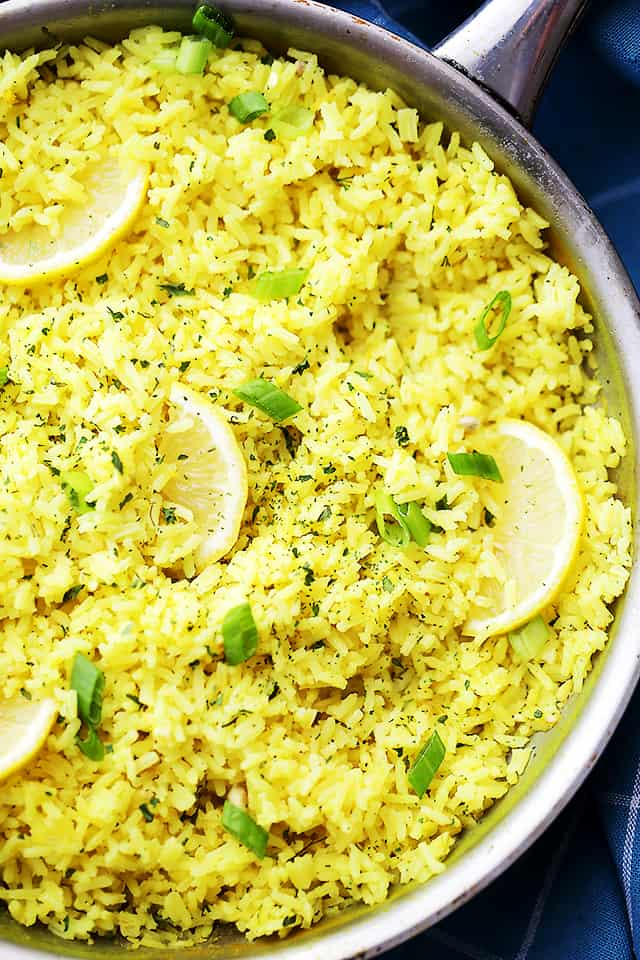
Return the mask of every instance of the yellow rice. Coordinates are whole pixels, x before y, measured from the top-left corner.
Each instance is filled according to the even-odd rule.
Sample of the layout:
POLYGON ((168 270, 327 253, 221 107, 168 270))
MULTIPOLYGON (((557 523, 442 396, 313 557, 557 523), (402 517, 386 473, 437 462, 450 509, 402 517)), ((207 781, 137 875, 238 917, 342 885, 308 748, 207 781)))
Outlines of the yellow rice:
POLYGON ((554 724, 567 697, 581 688, 595 652, 606 644, 611 602, 623 591, 630 561, 630 518, 609 475, 626 451, 623 431, 597 401, 599 386, 589 375, 592 323, 580 305, 577 279, 544 253, 544 220, 524 205, 478 144, 465 146, 437 122, 423 125, 392 91, 380 93, 322 71, 313 55, 294 50, 270 63, 258 43, 247 41, 212 58, 203 78, 159 74, 149 61, 178 36, 149 27, 111 48, 97 42, 22 57, 5 53, 0 76, 0 231, 40 222, 56 232, 69 202, 82 202, 82 169, 110 154, 151 169, 147 202, 125 242, 67 280, 3 292, 0 308, 0 361, 12 378, 0 395, 0 696, 55 697, 61 716, 39 757, 0 790, 0 897, 20 924, 43 922, 64 939, 119 933, 132 942, 152 945, 203 940, 224 920, 253 937, 302 928, 350 902, 379 903, 394 884, 427 880, 442 870, 456 837, 514 783, 526 762, 529 736, 554 724), (555 624, 539 660, 518 664, 506 638, 461 640, 460 632, 483 570, 495 562, 477 485, 444 469, 445 452, 463 447, 465 417, 487 423, 524 417, 554 436, 573 462, 588 509, 576 571, 546 618, 555 624), (165 468, 156 458, 171 385, 180 379, 225 410, 247 460, 250 493, 240 537, 232 553, 192 580, 169 580, 162 568, 188 560, 198 538, 193 523, 157 523, 165 468), (75 652, 84 651, 106 674, 101 736, 112 748, 100 765, 87 760, 74 743, 80 727, 68 673, 75 652), (398 550, 381 541, 375 530, 372 491, 380 483, 400 500, 418 500, 440 528, 425 549, 398 550), (265 140, 269 115, 243 127, 226 109, 233 95, 263 89, 270 103, 301 103, 316 112, 312 131, 293 140, 265 140), (233 397, 232 388, 259 374, 273 380, 304 406, 286 432, 233 397), (239 668, 223 663, 220 623, 228 608, 249 598, 260 631, 259 654, 239 668), (269 857, 260 861, 221 827, 221 805, 233 785, 244 788, 252 817, 270 832, 269 857), (259 304, 251 293, 254 272, 307 266, 310 275, 298 299, 259 304), (479 312, 501 288, 514 297, 510 323, 493 351, 478 352, 472 334, 479 312), (407 783, 407 766, 435 728, 446 745, 446 757, 423 801, 407 783), (85 470, 96 485, 97 509, 79 517, 72 511, 56 471, 85 470), (161 283, 185 284, 195 296, 169 298, 161 283), (407 426, 410 446, 396 444, 395 427, 407 426), (154 802, 152 823, 139 809, 154 802), (435 508, 446 493, 451 510, 435 508))

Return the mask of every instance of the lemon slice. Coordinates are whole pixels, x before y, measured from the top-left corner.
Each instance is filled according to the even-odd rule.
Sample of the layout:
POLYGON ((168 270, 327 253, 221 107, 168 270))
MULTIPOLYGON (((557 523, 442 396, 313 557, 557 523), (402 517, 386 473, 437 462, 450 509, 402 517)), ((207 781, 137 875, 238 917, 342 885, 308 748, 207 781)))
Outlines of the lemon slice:
POLYGON ((503 477, 503 484, 483 482, 483 496, 495 518, 491 534, 494 552, 506 575, 506 582, 489 578, 482 581, 473 609, 463 629, 464 634, 491 636, 512 630, 533 618, 555 599, 575 561, 584 515, 584 503, 572 465, 555 440, 542 430, 524 421, 506 420, 473 441, 478 449, 494 456, 503 477))
POLYGON ((28 764, 43 746, 55 721, 58 711, 55 701, 48 699, 36 702, 31 702, 21 698, 12 700, 0 701, 0 779, 5 779, 28 764))
POLYGON ((0 282, 7 284, 32 284, 73 272, 99 256, 127 232, 137 215, 146 196, 148 171, 142 167, 133 175, 124 171, 114 159, 87 167, 83 179, 86 200, 81 204, 70 204, 64 211, 61 230, 56 237, 47 228, 38 224, 30 225, 19 231, 10 230, 0 237, 0 282))
POLYGON ((175 464, 175 473, 162 490, 164 497, 190 510, 204 536, 195 558, 196 568, 199 570, 223 556, 231 549, 237 540, 248 495, 247 471, 244 457, 233 432, 226 420, 209 401, 181 385, 174 385, 170 397, 174 415, 159 447, 167 464, 175 464))

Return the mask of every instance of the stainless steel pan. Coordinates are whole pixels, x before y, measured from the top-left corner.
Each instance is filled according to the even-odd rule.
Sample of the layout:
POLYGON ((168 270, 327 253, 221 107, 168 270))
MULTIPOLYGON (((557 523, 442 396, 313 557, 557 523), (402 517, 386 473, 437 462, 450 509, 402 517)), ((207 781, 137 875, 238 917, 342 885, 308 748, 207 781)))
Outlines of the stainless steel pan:
MULTIPOLYGON (((640 418, 640 306, 629 280, 606 235, 574 187, 527 130, 535 102, 562 43, 584 7, 586 0, 491 0, 474 17, 429 53, 366 21, 308 0, 219 0, 235 17, 239 33, 258 37, 275 52, 292 45, 317 52, 323 65, 379 88, 392 87, 427 117, 439 117, 469 140, 476 138, 515 184, 521 196, 550 221, 553 254, 579 275, 585 307, 596 317, 596 345, 609 408, 621 418, 631 447, 619 479, 624 499, 635 508, 637 487, 636 448, 640 418)), ((217 960, 222 957, 253 958, 277 955, 288 960, 327 960, 371 956, 425 929, 474 895, 525 850, 563 808, 592 767, 610 737, 634 689, 640 669, 640 572, 636 565, 624 599, 619 604, 609 647, 598 659, 584 691, 568 705, 555 729, 536 742, 536 754, 522 779, 457 846, 444 874, 429 883, 395 891, 387 903, 375 908, 352 908, 288 939, 249 944, 225 932, 212 944, 182 951, 139 949, 136 960, 217 960)), ((108 39, 120 38, 133 27, 152 22, 189 30, 192 0, 9 0, 0 6, 0 45, 18 50, 59 39, 79 39, 89 33, 108 39)), ((110 958, 122 955, 123 946, 113 942, 90 945, 64 943, 40 928, 21 929, 6 916, 0 916, 0 956, 5 960, 35 960, 47 956, 110 958)), ((384 20, 382 10, 364 1, 372 19, 384 20)))

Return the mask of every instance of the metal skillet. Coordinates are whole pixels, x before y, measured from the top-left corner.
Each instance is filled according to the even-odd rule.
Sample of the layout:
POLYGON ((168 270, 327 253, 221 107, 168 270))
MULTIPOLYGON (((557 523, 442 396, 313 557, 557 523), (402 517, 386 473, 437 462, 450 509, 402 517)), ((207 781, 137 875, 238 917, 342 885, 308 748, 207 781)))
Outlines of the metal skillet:
MULTIPOLYGON (((473 18, 429 53, 377 25, 309 0, 221 0, 221 5, 234 16, 239 34, 259 37, 270 50, 281 52, 292 46, 315 51, 327 69, 352 76, 376 89, 393 88, 427 118, 439 118, 469 141, 478 140, 502 171, 509 175, 521 197, 550 221, 551 253, 579 276, 584 306, 596 317, 595 345, 609 410, 620 418, 629 442, 629 453, 618 477, 622 498, 635 509, 637 490, 636 450, 640 419, 640 306, 629 279, 604 232, 574 187, 527 130, 537 99, 562 44, 584 8, 587 0, 489 0, 473 18)), ((137 950, 136 960, 218 960, 223 957, 250 960, 277 955, 285 960, 328 960, 372 956, 424 930, 473 896, 523 852, 558 814, 588 774, 609 739, 633 691, 640 671, 640 567, 635 566, 624 598, 618 604, 608 647, 597 659, 584 690, 569 703, 556 727, 536 741, 534 756, 520 782, 457 845, 443 874, 426 884, 395 890, 386 903, 375 908, 353 907, 287 939, 250 944, 227 930, 209 944, 180 950, 137 950)), ((193 0, 10 0, 0 5, 0 46, 16 50, 94 35, 109 40, 119 39, 131 29, 151 22, 189 31, 193 0)), ((40 960, 44 957, 114 958, 122 955, 123 945, 116 942, 66 943, 41 928, 24 929, 0 914, 0 956, 5 960, 40 960)), ((354 4, 378 25, 387 22, 376 0, 361 0, 354 4)))

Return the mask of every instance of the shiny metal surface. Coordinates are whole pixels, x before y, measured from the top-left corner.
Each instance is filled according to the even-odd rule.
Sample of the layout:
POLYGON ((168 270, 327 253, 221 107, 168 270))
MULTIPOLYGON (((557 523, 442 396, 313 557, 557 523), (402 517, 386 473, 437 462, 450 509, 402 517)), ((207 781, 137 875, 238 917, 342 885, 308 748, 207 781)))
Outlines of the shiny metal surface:
POLYGON ((511 108, 526 125, 530 123, 539 96, 567 37, 587 5, 588 0, 489 0, 481 9, 432 50, 435 55, 460 69, 511 108))
MULTIPOLYGON (((443 61, 363 21, 307 0, 220 0, 235 17, 239 32, 256 36, 276 52, 292 46, 314 50, 328 69, 347 73, 379 90, 391 86, 428 118, 441 117, 449 128, 459 129, 465 139, 478 139, 500 169, 511 177, 521 197, 549 220, 553 254, 577 273, 583 288, 583 302, 596 318, 595 345, 609 409, 621 418, 629 443, 629 455, 618 477, 623 498, 635 509, 637 494, 637 439, 640 426, 640 306, 625 271, 600 225, 564 174, 522 125, 483 89, 443 61)), ((613 731, 636 684, 640 669, 640 568, 636 564, 623 602, 619 603, 608 647, 598 658, 584 690, 568 705, 556 727, 537 741, 535 755, 520 782, 459 842, 444 874, 426 884, 393 891, 388 902, 376 908, 351 908, 283 941, 277 939, 250 944, 224 930, 213 943, 181 950, 143 948, 135 952, 136 960, 256 960, 277 955, 285 960, 328 960, 372 956, 428 927, 471 897, 513 861, 535 839, 564 806, 591 769, 613 731)), ((95 5, 83 0, 9 0, 0 5, 0 37, 4 45, 17 49, 94 34, 111 40, 125 35, 133 26, 153 22, 185 28, 190 20, 191 0, 106 0, 95 5)), ((39 960, 59 956, 109 959, 123 956, 123 945, 112 941, 89 945, 61 941, 41 928, 21 929, 5 915, 0 916, 0 957, 4 960, 39 960)))

